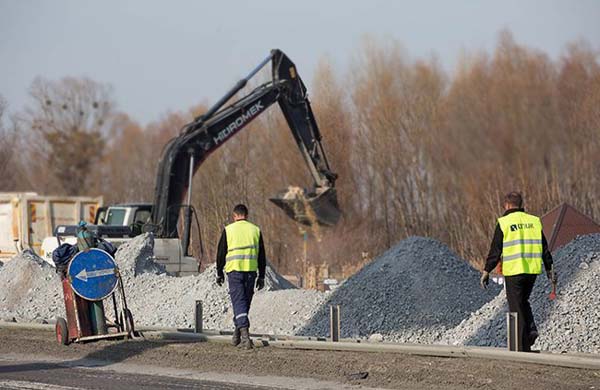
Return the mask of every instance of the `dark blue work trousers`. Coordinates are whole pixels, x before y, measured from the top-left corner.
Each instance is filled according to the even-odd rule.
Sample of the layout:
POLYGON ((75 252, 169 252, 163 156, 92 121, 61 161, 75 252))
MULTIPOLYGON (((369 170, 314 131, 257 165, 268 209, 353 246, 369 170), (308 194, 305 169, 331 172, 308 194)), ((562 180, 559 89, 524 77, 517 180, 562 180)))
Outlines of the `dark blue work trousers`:
POLYGON ((249 328, 250 325, 248 316, 254 291, 254 287, 257 274, 254 272, 248 272, 230 271, 227 275, 230 296, 233 308, 234 316, 234 323, 237 328, 249 328))

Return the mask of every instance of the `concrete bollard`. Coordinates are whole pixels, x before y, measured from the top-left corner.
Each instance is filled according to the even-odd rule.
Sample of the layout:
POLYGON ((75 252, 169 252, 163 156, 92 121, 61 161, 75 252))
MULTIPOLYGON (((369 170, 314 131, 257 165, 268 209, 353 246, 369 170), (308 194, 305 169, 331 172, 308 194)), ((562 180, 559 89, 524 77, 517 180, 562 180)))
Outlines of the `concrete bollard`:
POLYGON ((334 306, 332 304, 330 307, 330 334, 332 342, 338 342, 340 338, 341 319, 340 308, 339 304, 334 306))
POLYGON ((518 322, 519 321, 517 312, 507 312, 507 347, 509 351, 520 351, 520 346, 518 322))
POLYGON ((203 314, 202 301, 200 300, 196 300, 195 305, 195 333, 202 333, 203 331, 203 314))

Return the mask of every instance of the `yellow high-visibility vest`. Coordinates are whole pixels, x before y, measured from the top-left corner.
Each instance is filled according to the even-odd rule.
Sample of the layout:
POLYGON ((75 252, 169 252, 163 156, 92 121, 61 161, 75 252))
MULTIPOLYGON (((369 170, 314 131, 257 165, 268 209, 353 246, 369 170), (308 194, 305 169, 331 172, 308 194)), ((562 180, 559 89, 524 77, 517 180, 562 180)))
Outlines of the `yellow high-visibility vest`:
POLYGON ((521 274, 542 274, 542 223, 538 217, 523 212, 517 211, 497 219, 503 234, 502 267, 502 272, 504 276, 509 276, 521 274))
POLYGON ((258 267, 258 255, 259 249, 260 229, 255 225, 245 220, 239 220, 225 227, 227 242, 227 246, 228 250, 226 256, 225 272, 228 273, 234 271, 248 272, 257 271, 258 267))

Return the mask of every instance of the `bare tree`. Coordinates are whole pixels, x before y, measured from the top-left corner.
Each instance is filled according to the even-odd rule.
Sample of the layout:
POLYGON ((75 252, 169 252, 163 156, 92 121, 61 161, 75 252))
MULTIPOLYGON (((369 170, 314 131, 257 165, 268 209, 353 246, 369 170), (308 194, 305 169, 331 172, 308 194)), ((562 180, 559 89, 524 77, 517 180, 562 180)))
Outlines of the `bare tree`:
POLYGON ((31 155, 37 157, 30 168, 30 174, 45 184, 43 188, 71 195, 84 193, 86 186, 99 171, 97 167, 102 158, 106 144, 106 139, 113 117, 113 105, 110 87, 88 79, 66 78, 56 81, 49 81, 38 77, 32 84, 30 91, 32 103, 19 118, 28 129, 31 138, 29 143, 31 155))
MULTIPOLYGON (((480 263, 488 248, 503 192, 517 188, 525 193, 528 210, 540 215, 564 200, 600 219, 600 175, 600 63, 598 53, 583 41, 568 46, 558 62, 544 53, 518 43, 507 30, 500 33, 495 50, 463 55, 455 73, 446 74, 434 59, 412 60, 396 42, 367 41, 350 70, 340 69, 323 60, 314 75, 311 99, 331 166, 341 176, 336 184, 343 211, 342 223, 317 235, 308 232, 307 264, 318 265, 326 263, 338 269, 352 269, 409 235, 425 235, 444 241, 475 265, 480 263)), ((114 114, 108 87, 88 80, 66 79, 56 82, 37 80, 32 86, 33 103, 22 116, 21 128, 28 129, 28 173, 37 191, 60 188, 64 193, 102 193, 109 202, 152 200, 157 163, 164 145, 190 119, 205 110, 200 106, 187 112, 166 114, 158 121, 142 127, 125 114, 114 114)), ((311 181, 282 114, 275 108, 254 121, 208 158, 194 179, 193 202, 198 212, 201 231, 208 260, 213 259, 216 242, 235 202, 248 203, 252 219, 260 225, 266 237, 268 258, 283 272, 303 272, 303 230, 267 200, 289 184, 306 186, 311 181)), ((5 189, 18 156, 6 168, 10 153, 21 148, 6 147, 19 140, 18 133, 6 126, 0 128, 0 179, 5 189)), ((193 249, 199 248, 194 231, 193 249)), ((0 119, 6 106, 0 103, 0 119)))
POLYGON ((6 100, 0 95, 0 183, 2 183, 2 190, 9 190, 11 186, 10 180, 11 181, 9 165, 13 157, 14 149, 12 146, 11 134, 7 130, 4 125, 4 118, 7 106, 6 100))
POLYGON ((19 144, 18 133, 15 121, 10 120, 8 124, 5 123, 8 104, 6 100, 0 94, 0 191, 14 191, 22 189, 31 189, 26 185, 27 181, 23 174, 19 159, 19 144))

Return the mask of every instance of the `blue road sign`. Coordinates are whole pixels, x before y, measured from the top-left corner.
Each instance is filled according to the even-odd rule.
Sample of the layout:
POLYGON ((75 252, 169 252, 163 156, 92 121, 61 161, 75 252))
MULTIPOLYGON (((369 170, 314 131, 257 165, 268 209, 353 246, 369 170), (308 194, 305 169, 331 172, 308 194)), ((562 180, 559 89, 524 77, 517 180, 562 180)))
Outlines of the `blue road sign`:
POLYGON ((94 248, 88 251, 80 252, 75 255, 70 263, 68 270, 69 279, 74 292, 82 298, 92 301, 102 300, 111 294, 116 288, 118 279, 116 273, 117 267, 113 258, 106 252, 100 249, 94 248))

